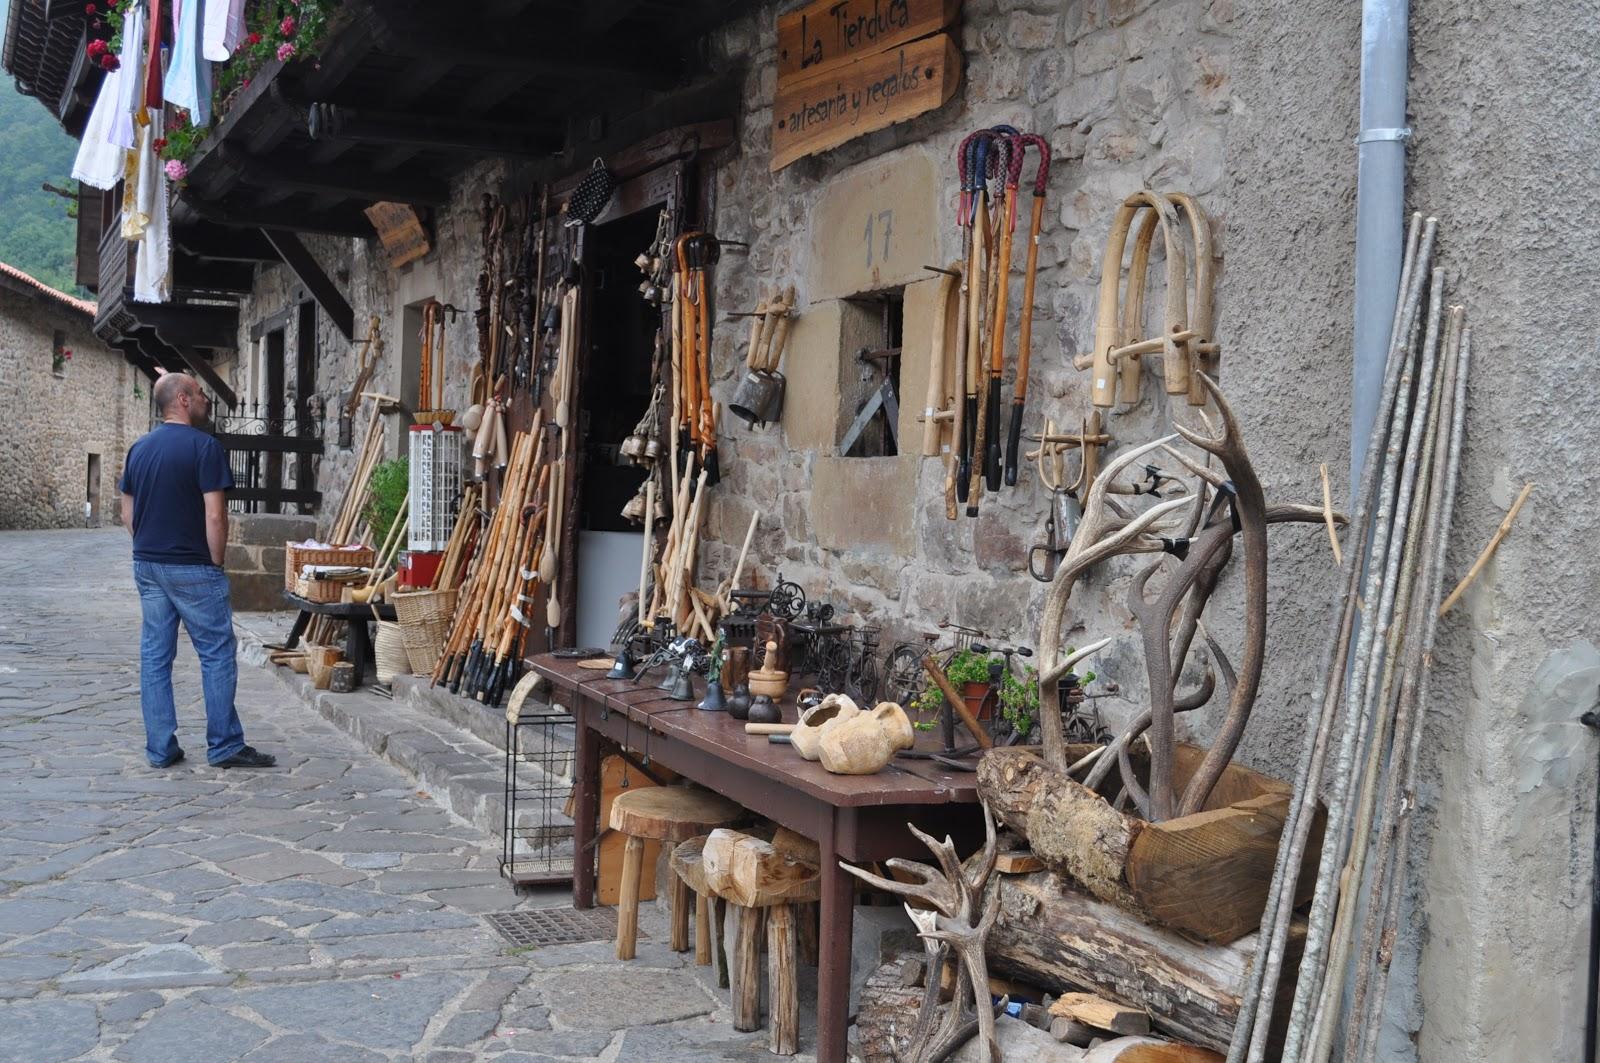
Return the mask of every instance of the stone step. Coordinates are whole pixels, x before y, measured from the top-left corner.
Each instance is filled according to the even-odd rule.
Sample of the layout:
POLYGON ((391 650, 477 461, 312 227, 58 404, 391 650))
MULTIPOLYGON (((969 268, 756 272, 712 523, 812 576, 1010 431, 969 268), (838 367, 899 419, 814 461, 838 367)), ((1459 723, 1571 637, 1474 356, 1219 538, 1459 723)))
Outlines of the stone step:
MULTIPOLYGON (((384 698, 371 686, 346 694, 315 690, 308 677, 270 664, 264 643, 282 638, 275 625, 248 615, 238 618, 240 655, 245 662, 265 669, 297 697, 376 754, 405 771, 444 808, 491 839, 503 839, 506 813, 505 726, 504 713, 428 687, 426 679, 403 680, 395 685, 395 697, 384 698), (491 716, 499 719, 499 730, 487 729, 482 722, 491 716), (479 719, 478 727, 462 727, 457 720, 479 719), (496 738, 492 744, 479 733, 496 738)), ((550 791, 549 828, 553 839, 568 838, 565 848, 570 852, 571 820, 562 814, 573 764, 571 726, 521 727, 525 760, 517 764, 519 788, 550 791), (526 759, 544 747, 555 753, 549 776, 541 768, 542 758, 526 759)), ((519 800, 518 828, 526 833, 536 826, 542 802, 519 800)))

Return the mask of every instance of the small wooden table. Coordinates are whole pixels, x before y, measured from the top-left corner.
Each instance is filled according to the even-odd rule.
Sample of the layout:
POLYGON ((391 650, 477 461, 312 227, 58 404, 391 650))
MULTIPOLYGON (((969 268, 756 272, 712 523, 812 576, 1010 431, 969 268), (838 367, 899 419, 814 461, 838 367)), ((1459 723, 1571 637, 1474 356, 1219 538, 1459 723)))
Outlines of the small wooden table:
POLYGON ((393 605, 382 602, 376 604, 335 602, 329 603, 308 600, 286 589, 283 596, 299 612, 284 643, 284 649, 294 649, 314 614, 346 621, 347 630, 345 652, 345 659, 353 664, 356 684, 361 684, 370 671, 375 673, 372 643, 366 621, 373 620, 375 608, 379 620, 392 621, 397 618, 393 605))
MULTIPOLYGON (((819 935, 817 1060, 821 1063, 842 1063, 846 1058, 855 879, 838 868, 841 859, 860 864, 897 856, 927 858, 927 852, 906 828, 908 822, 940 838, 947 834, 975 848, 983 836, 974 776, 925 760, 899 758, 875 776, 839 776, 801 758, 791 747, 744 734, 744 724, 725 713, 698 711, 699 688, 692 702, 669 700, 650 677, 643 684, 605 679, 602 672, 579 668, 575 662, 541 654, 528 663, 553 685, 553 702, 569 706, 576 723, 574 852, 592 854, 576 862, 573 881, 574 906, 585 909, 594 905, 596 869, 590 846, 597 833, 601 746, 606 739, 662 765, 819 844, 821 862, 821 931, 819 935)), ((918 732, 918 748, 938 749, 936 736, 918 732)), ((794 705, 784 705, 787 720, 796 719, 794 705)))

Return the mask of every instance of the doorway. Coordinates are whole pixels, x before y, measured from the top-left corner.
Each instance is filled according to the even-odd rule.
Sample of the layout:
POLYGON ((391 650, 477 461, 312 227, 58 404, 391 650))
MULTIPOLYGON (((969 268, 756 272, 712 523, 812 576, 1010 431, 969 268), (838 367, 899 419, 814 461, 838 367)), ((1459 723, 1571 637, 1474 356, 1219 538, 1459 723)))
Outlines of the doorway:
MULTIPOLYGON (((272 436, 284 435, 285 405, 285 331, 281 326, 266 333, 265 344, 266 406, 266 434, 272 436)), ((272 492, 283 489, 283 453, 274 449, 266 455, 266 478, 264 486, 272 492)), ((274 497, 263 506, 266 513, 281 513, 281 502, 274 497)))
POLYGON ((621 447, 648 407, 652 389, 651 371, 660 310, 642 298, 637 286, 641 276, 633 260, 654 241, 661 206, 659 202, 591 228, 584 236, 585 298, 588 325, 584 375, 589 384, 580 391, 583 469, 578 511, 576 645, 608 646, 618 625, 622 599, 636 590, 643 531, 621 513, 643 484, 647 471, 623 457, 621 447))
POLYGON ((87 456, 85 517, 87 527, 96 527, 100 524, 101 504, 101 456, 90 452, 87 456))

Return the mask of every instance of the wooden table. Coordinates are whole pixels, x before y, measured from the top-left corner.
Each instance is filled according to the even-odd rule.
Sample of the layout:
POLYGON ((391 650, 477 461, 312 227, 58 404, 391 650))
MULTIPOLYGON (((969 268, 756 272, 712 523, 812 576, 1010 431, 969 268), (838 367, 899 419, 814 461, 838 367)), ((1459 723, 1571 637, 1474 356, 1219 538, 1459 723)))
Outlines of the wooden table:
MULTIPOLYGON (((905 828, 908 822, 938 837, 949 835, 975 849, 982 839, 974 774, 945 768, 931 761, 901 758, 874 776, 839 776, 799 757, 792 747, 745 734, 743 723, 725 714, 694 709, 702 692, 698 684, 694 701, 673 701, 654 686, 660 677, 653 674, 642 684, 605 679, 603 671, 579 668, 575 662, 541 654, 529 663, 553 685, 553 701, 570 708, 576 722, 574 852, 592 854, 576 862, 573 883, 574 906, 585 909, 594 905, 595 863, 590 847, 598 828, 601 745, 606 739, 736 801, 752 811, 818 842, 821 860, 821 931, 819 935, 817 1057, 820 1063, 842 1063, 846 1058, 855 879, 839 869, 840 859, 860 864, 895 856, 929 858, 928 853, 905 828)), ((918 732, 918 748, 937 748, 935 736, 918 732)), ((784 716, 792 723, 797 712, 787 703, 784 716)))
POLYGON ((363 603, 314 602, 285 589, 284 598, 299 612, 284 643, 284 649, 294 649, 314 614, 346 621, 347 631, 346 636, 345 659, 353 664, 355 682, 359 685, 373 668, 372 642, 366 623, 373 619, 375 608, 377 620, 392 621, 397 617, 392 604, 380 602, 375 605, 363 603))

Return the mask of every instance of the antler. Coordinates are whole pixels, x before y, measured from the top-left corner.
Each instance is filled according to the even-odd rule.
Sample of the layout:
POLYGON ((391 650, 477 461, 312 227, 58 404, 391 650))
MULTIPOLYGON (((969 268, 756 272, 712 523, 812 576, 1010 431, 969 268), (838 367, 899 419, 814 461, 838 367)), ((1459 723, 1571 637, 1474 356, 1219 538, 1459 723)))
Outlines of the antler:
POLYGON ((999 914, 1000 892, 986 890, 997 858, 997 836, 993 818, 986 804, 982 808, 987 838, 981 851, 963 865, 957 858, 951 838, 938 841, 908 823, 908 829, 931 851, 938 862, 938 868, 901 860, 888 860, 889 867, 915 875, 921 881, 909 883, 883 878, 841 861, 839 867, 876 888, 926 905, 923 910, 907 902, 906 909, 922 938, 928 962, 928 983, 913 1033, 908 1059, 912 1063, 929 1063, 946 1058, 971 1035, 975 1027, 962 1021, 966 1002, 970 996, 977 1016, 975 1028, 982 1038, 981 1061, 1000 1063, 984 957, 984 943, 999 914), (935 1027, 932 1014, 938 1006, 939 988, 944 966, 952 950, 959 962, 955 996, 935 1027), (979 901, 988 893, 987 901, 979 911, 979 901))
POLYGON ((1245 636, 1238 682, 1233 687, 1226 712, 1214 740, 1184 792, 1178 814, 1187 815, 1199 810, 1238 747, 1257 693, 1264 661, 1266 637, 1267 522, 1264 490, 1250 463, 1234 413, 1213 379, 1200 372, 1196 376, 1215 404, 1222 424, 1218 436, 1206 436, 1181 426, 1174 427, 1188 442, 1218 457, 1232 482, 1234 511, 1241 534, 1241 549, 1245 570, 1245 636))

